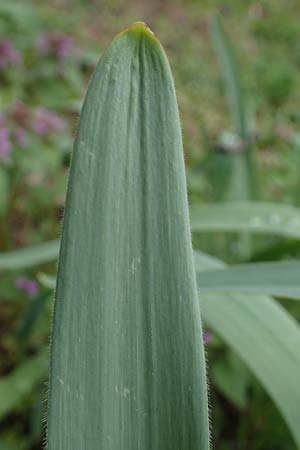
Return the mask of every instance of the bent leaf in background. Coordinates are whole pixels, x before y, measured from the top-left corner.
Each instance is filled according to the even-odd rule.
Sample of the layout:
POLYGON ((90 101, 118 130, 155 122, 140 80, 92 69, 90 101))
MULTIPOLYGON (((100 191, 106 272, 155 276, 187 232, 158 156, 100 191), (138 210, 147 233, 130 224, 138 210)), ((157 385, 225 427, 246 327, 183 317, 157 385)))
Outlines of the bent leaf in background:
POLYGON ((21 269, 25 268, 54 261, 57 259, 59 250, 59 240, 55 240, 53 241, 47 242, 7 252, 0 253, 0 271, 21 269))
POLYGON ((300 210, 292 206, 283 204, 278 204, 266 202, 243 202, 231 202, 219 204, 199 205, 190 205, 190 212, 192 232, 236 232, 245 231, 253 233, 267 234, 280 236, 288 238, 300 239, 300 210))
POLYGON ((143 24, 138 23, 118 36, 101 58, 88 90, 82 112, 71 167, 61 245, 53 330, 48 427, 48 450, 118 449, 193 450, 208 450, 208 406, 201 324, 191 244, 181 135, 174 87, 167 59, 158 41, 143 24))
MULTIPOLYGON (((285 238, 289 238, 300 239, 300 209, 294 207, 289 205, 265 202, 250 202, 227 202, 220 204, 190 205, 191 226, 193 232, 238 232, 243 231, 281 236, 285 238)), ((3 253, 0 253, 0 271, 21 269, 54 261, 57 259, 59 250, 59 240, 55 240, 48 242, 3 253)), ((291 248, 296 246, 298 242, 292 241, 291 248)), ((283 252, 288 253, 288 249, 284 248, 283 252)))
MULTIPOLYGON (((283 307, 270 297, 261 295, 251 296, 241 293, 230 294, 226 293, 201 293, 201 285, 198 285, 204 320, 240 357, 254 374, 276 404, 291 432, 299 449, 300 447, 300 411, 299 407, 300 401, 300 389, 299 385, 300 375, 300 327, 291 315, 287 313, 283 307)), ((220 269, 226 265, 216 258, 196 252, 195 267, 198 272, 207 269, 220 269)))
MULTIPOLYGON (((265 294, 277 297, 283 297, 298 300, 300 299, 300 261, 283 261, 271 263, 255 263, 230 266, 216 266, 215 258, 204 253, 195 251, 194 254, 196 269, 201 266, 201 271, 196 271, 197 283, 201 288, 201 292, 233 292, 255 294, 265 294)), ((45 287, 51 290, 55 290, 56 281, 56 277, 41 273, 37 275, 39 282, 45 287)), ((251 295, 247 301, 251 301, 251 295)))
MULTIPOLYGON (((201 286, 201 292, 245 292, 253 294, 265 294, 293 299, 300 299, 300 261, 281 261, 283 262, 242 264, 237 266, 233 266, 219 270, 208 270, 197 273, 197 281, 199 286, 201 286)), ((250 296, 248 301, 252 301, 250 296)))

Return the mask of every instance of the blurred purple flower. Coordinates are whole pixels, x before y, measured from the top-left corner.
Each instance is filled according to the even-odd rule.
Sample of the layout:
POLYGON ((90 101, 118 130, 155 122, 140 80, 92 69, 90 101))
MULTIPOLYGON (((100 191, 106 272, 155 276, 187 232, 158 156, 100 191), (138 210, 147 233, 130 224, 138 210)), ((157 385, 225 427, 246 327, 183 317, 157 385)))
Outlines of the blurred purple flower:
POLYGON ((37 296, 39 289, 38 284, 36 281, 28 279, 24 277, 18 277, 16 281, 16 287, 21 290, 25 292, 28 296, 28 297, 33 298, 37 296))
POLYGON ((37 47, 42 55, 54 55, 57 59, 61 60, 65 59, 71 55, 74 51, 74 42, 72 37, 65 35, 57 33, 43 33, 40 37, 37 43, 37 47))
POLYGON ((25 290, 29 297, 33 298, 37 296, 39 289, 37 282, 33 280, 28 280, 27 285, 25 290))
POLYGON ((37 47, 41 54, 46 55, 50 53, 51 51, 51 39, 49 34, 47 33, 43 33, 39 38, 37 42, 37 47))
POLYGON ((19 277, 18 279, 17 277, 16 284, 15 282, 17 288, 21 290, 24 290, 26 287, 27 283, 27 279, 23 277, 19 277))
POLYGON ((208 332, 204 332, 203 335, 203 339, 204 345, 208 345, 212 342, 213 338, 213 335, 212 334, 208 332))
POLYGON ((68 36, 66 36, 57 41, 56 48, 57 55, 59 59, 64 59, 66 58, 73 53, 74 47, 74 43, 72 38, 68 36))
POLYGON ((25 129, 21 127, 18 127, 14 132, 15 141, 20 148, 26 148, 28 145, 28 139, 27 134, 25 129))
POLYGON ((17 66, 21 61, 21 55, 13 46, 8 40, 1 40, 0 43, 0 70, 6 68, 10 65, 16 64, 17 66))
POLYGON ((32 128, 38 135, 43 136, 50 134, 52 132, 58 131, 62 131, 65 127, 65 123, 63 119, 62 119, 54 113, 42 107, 38 107, 35 112, 34 119, 32 124, 32 128))
POLYGON ((11 144, 9 138, 9 131, 8 129, 4 127, 0 127, 0 160, 3 160, 7 159, 10 154, 12 149, 11 144))

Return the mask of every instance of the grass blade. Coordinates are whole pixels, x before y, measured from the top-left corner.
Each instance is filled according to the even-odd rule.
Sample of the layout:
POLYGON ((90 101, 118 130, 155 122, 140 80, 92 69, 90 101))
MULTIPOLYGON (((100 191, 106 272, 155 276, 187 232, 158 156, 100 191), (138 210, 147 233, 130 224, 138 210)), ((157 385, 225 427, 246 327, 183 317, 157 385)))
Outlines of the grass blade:
POLYGON ((219 270, 210 270, 197 273, 197 282, 200 287, 201 293, 206 292, 215 292, 219 291, 226 292, 247 292, 253 294, 264 294, 300 300, 300 262, 296 261, 287 262, 266 263, 260 263, 244 264, 237 266, 233 266, 219 270))
POLYGON ((85 99, 76 140, 70 174, 61 246, 53 331, 48 428, 48 450, 119 449, 135 450, 153 448, 157 450, 208 449, 207 394, 201 324, 191 245, 181 135, 174 87, 167 60, 158 41, 143 24, 136 24, 116 38, 101 58, 85 99))
POLYGON ((54 261, 57 259, 59 250, 59 240, 54 240, 56 241, 52 241, 25 248, 20 249, 0 254, 0 271, 21 269, 25 268, 54 261))
POLYGON ((247 122, 246 99, 243 91, 240 72, 239 68, 233 48, 225 32, 219 16, 215 15, 212 19, 211 26, 211 33, 217 56, 219 60, 229 105, 237 134, 246 142, 250 136, 250 128, 247 122))
POLYGON ((248 231, 254 233, 269 234, 281 236, 287 238, 293 238, 300 239, 300 210, 294 207, 287 205, 262 202, 235 202, 231 203, 225 203, 199 206, 194 204, 190 208, 191 223, 192 231, 197 232, 233 232, 248 231))
MULTIPOLYGON (((300 326, 275 300, 267 296, 253 296, 250 300, 248 295, 244 294, 215 293, 207 295, 203 293, 200 298, 204 320, 237 353, 254 374, 276 404, 291 432, 299 449, 300 447, 300 412, 299 408, 300 398, 299 380, 300 376, 300 326)), ((212 257, 196 253, 196 267, 197 271, 209 269, 225 267, 224 263, 212 257)))
MULTIPOLYGON (((257 176, 258 170, 253 152, 251 123, 248 118, 247 103, 247 99, 242 84, 242 80, 234 49, 223 27, 220 17, 216 15, 212 18, 211 29, 211 33, 224 81, 225 90, 234 125, 237 133, 233 137, 238 137, 240 148, 233 150, 229 150, 224 147, 227 160, 227 166, 230 166, 230 176, 228 177, 226 186, 223 185, 222 200, 229 201, 258 200, 259 195, 259 185, 257 176)), ((245 254, 250 247, 250 243, 247 236, 242 236, 242 242, 244 240, 245 254)), ((221 177, 219 172, 216 177, 221 177)), ((230 135, 226 132, 226 136, 230 135)))

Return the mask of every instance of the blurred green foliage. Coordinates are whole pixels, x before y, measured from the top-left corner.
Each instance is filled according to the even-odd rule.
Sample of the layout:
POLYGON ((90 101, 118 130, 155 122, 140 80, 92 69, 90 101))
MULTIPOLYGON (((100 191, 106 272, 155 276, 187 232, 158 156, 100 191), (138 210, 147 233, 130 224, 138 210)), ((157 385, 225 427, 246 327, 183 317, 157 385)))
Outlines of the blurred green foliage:
MULTIPOLYGON (((233 45, 246 101, 251 138, 251 152, 255 160, 255 174, 260 186, 260 198, 266 201, 276 201, 299 206, 300 202, 300 77, 300 6, 297 0, 226 1, 214 0, 160 0, 148 1, 94 0, 18 1, 0 0, 0 252, 53 240, 59 237, 70 154, 81 103, 89 79, 102 50, 116 32, 137 20, 145 20, 162 41, 169 57, 176 85, 183 130, 190 202, 197 205, 210 201, 224 201, 224 183, 231 180, 232 187, 226 193, 226 199, 234 200, 233 195, 247 199, 254 197, 245 184, 244 167, 239 154, 236 159, 232 153, 240 144, 240 138, 228 106, 228 96, 209 30, 212 16, 217 12, 233 45), (232 172, 239 177, 232 180, 232 172)), ((22 265, 22 258, 18 256, 19 266, 13 271, 1 273, 0 324, 0 450, 41 450, 44 433, 41 418, 44 413, 46 357, 45 348, 48 342, 52 299, 43 283, 43 273, 55 276, 56 264, 40 262, 40 266, 22 265)), ((207 350, 211 381, 211 397, 214 447, 222 450, 295 450, 295 445, 276 407, 238 356, 230 350, 219 336, 215 335, 207 350)), ((215 254, 228 262, 275 260, 300 257, 299 240, 286 241, 278 237, 257 237, 249 243, 238 234, 229 238, 219 233, 215 235, 194 236, 194 247, 215 254)), ((300 305, 283 300, 283 304, 299 323, 300 305)))

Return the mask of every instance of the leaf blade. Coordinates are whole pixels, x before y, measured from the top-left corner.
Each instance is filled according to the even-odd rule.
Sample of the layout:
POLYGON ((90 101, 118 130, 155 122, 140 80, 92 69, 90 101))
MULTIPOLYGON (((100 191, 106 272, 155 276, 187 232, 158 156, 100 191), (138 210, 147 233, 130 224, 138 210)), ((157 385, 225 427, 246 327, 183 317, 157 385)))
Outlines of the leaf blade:
POLYGON ((300 262, 296 261, 290 261, 288 262, 262 263, 243 264, 222 269, 205 271, 197 273, 197 281, 200 288, 200 292, 215 292, 219 291, 226 292, 233 292, 257 294, 265 294, 279 297, 283 297, 300 300, 300 262))
MULTIPOLYGON (((200 298, 204 320, 241 358, 255 375, 277 406, 289 428, 299 449, 300 447, 300 432, 299 428, 300 414, 299 410, 300 394, 299 384, 300 374, 300 328, 298 323, 272 298, 264 295, 254 296, 249 301, 249 296, 245 294, 213 293, 215 294, 202 294, 200 298)), ((196 255, 196 271, 208 269, 226 267, 224 263, 216 258, 205 255, 195 251, 196 255)))
POLYGON ((234 124, 237 132, 242 139, 246 141, 250 135, 250 128, 247 122, 246 99, 243 91, 240 72, 239 68, 233 48, 225 32, 219 16, 216 15, 212 18, 210 30, 214 45, 221 68, 224 80, 225 88, 234 124))
POLYGON ((15 250, 0 254, 0 271, 21 269, 29 267, 54 261, 57 259, 59 251, 59 240, 55 240, 32 246, 23 248, 15 250))
POLYGON ((167 60, 159 44, 144 26, 137 25, 116 38, 101 58, 84 103, 71 166, 62 238, 53 333, 48 439, 49 450, 62 450, 92 448, 116 449, 121 448, 135 449, 152 447, 158 450, 190 448, 208 450, 208 427, 204 353, 190 238, 182 146, 175 92, 167 60), (179 333, 171 333, 175 327, 179 333))
POLYGON ((289 205, 268 203, 266 202, 243 202, 232 202, 210 205, 200 205, 202 206, 191 205, 190 210, 192 232, 236 232, 245 231, 253 233, 265 233, 291 238, 300 239, 300 210, 289 205))

